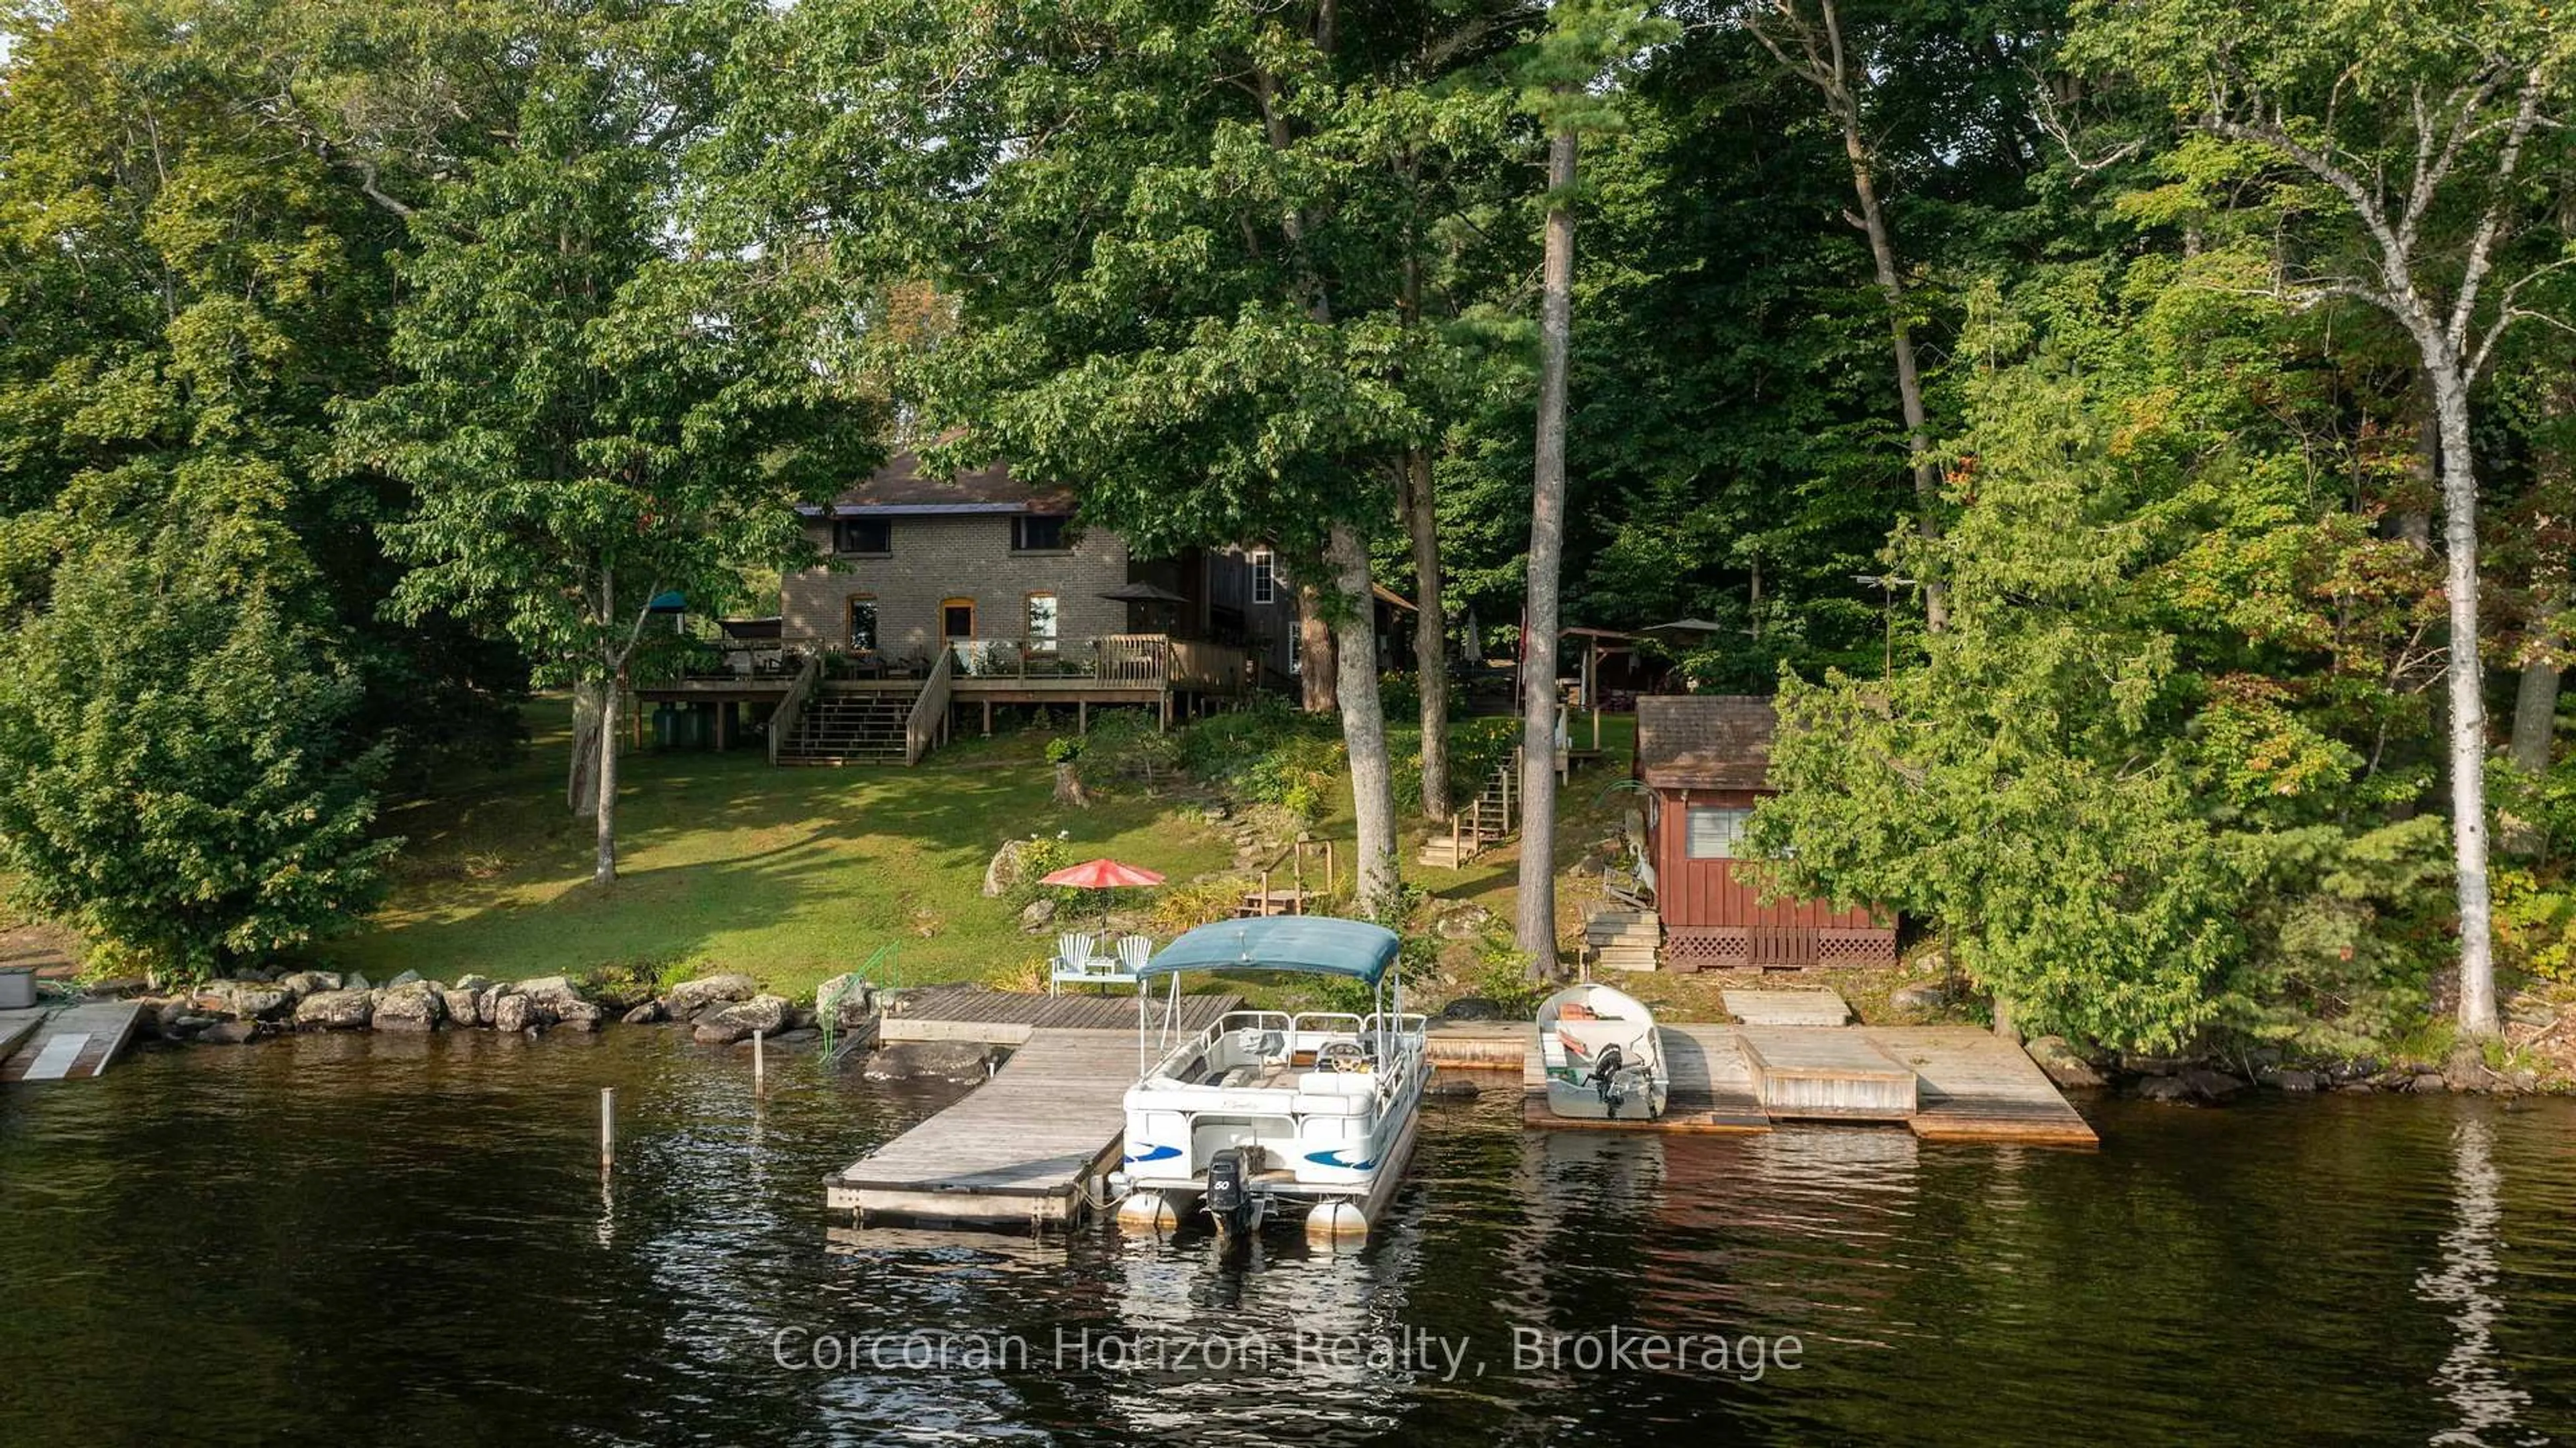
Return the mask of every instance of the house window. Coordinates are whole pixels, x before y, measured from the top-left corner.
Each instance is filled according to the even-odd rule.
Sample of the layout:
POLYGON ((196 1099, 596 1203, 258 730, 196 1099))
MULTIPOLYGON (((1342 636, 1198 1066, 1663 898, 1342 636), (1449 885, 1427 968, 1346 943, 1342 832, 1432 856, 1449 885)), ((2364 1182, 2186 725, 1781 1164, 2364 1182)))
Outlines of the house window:
POLYGON ((1269 550, 1255 550, 1249 557, 1252 574, 1252 602, 1257 605, 1270 605, 1276 602, 1276 583, 1273 556, 1269 550))
POLYGON ((1026 629, 1026 648, 1031 653, 1053 653, 1057 650, 1059 637, 1059 605, 1057 596, 1051 593, 1032 593, 1027 596, 1026 629))
POLYGON ((1750 809, 1696 806, 1686 810, 1686 855, 1691 860, 1740 859, 1739 843, 1752 814, 1750 809))
POLYGON ((851 518, 839 520, 836 526, 835 550, 842 555, 886 555, 891 553, 891 520, 884 518, 851 518))
POLYGON ((975 635, 975 603, 973 598, 947 598, 942 605, 942 637, 949 640, 972 639, 975 635))
POLYGON ((1060 515, 1025 514, 1013 518, 1013 549, 1020 552, 1061 551, 1067 548, 1068 517, 1060 515))
POLYGON ((873 595, 855 594, 848 599, 848 635, 850 648, 856 653, 874 653, 878 647, 878 605, 873 595))

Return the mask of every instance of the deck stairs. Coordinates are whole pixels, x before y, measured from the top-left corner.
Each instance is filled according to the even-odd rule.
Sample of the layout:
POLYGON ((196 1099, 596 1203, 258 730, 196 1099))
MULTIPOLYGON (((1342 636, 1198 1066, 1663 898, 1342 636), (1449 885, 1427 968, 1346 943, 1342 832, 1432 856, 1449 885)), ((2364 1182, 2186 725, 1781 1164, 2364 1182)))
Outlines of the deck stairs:
POLYGON ((834 765, 906 762, 906 724, 915 698, 903 690, 872 690, 863 692, 822 692, 805 705, 779 750, 778 762, 783 765, 834 765))
POLYGON ((1435 832, 1424 844, 1417 860, 1424 866, 1458 869, 1517 832, 1519 799, 1518 754, 1513 761, 1497 767, 1474 799, 1453 811, 1448 833, 1435 832))
POLYGON ((1655 971, 1661 936, 1660 918, 1654 911, 1629 908, 1607 902, 1587 913, 1584 938, 1586 956, 1595 969, 1623 971, 1655 971))

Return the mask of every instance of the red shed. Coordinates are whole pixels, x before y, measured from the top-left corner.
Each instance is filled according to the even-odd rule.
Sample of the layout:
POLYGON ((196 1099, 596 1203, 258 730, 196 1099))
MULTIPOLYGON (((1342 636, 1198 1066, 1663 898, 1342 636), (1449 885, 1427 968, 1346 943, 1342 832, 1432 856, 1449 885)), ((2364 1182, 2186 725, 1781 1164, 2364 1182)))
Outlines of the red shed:
POLYGON ((1750 696, 1647 696, 1637 700, 1636 774, 1656 802, 1648 812, 1648 856, 1654 866, 1665 968, 1684 971, 1714 968, 1894 965, 1896 926, 1889 912, 1874 908, 1839 910, 1823 900, 1787 900, 1762 905, 1751 870, 1737 862, 1737 844, 1756 802, 1770 792, 1766 768, 1777 716, 1770 699, 1750 696))

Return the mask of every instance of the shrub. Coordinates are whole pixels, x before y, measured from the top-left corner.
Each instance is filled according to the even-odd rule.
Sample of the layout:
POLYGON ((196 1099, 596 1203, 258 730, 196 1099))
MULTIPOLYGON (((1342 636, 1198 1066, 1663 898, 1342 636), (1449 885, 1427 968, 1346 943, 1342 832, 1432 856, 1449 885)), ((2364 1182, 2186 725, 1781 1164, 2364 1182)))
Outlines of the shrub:
POLYGON ((1251 707, 1198 722, 1183 732, 1178 758, 1195 776, 1246 802, 1275 804, 1306 820, 1320 815, 1347 757, 1331 719, 1307 715, 1279 702, 1265 700, 1251 707))
POLYGON ((2498 868, 2493 875, 2494 919, 2500 956, 2506 964, 2536 976, 2564 983, 2576 983, 2576 885, 2563 874, 2547 876, 2518 865, 2498 868))

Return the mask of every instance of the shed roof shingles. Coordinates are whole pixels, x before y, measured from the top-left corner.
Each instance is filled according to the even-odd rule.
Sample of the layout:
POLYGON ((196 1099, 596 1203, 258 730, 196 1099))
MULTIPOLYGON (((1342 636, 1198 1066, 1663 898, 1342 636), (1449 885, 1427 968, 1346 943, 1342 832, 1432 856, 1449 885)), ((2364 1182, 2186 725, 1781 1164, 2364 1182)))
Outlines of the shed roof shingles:
POLYGON ((1639 776, 1648 787, 1660 789, 1766 789, 1769 746, 1776 729, 1776 712, 1770 698, 1754 696, 1651 696, 1638 699, 1637 754, 1639 776))

